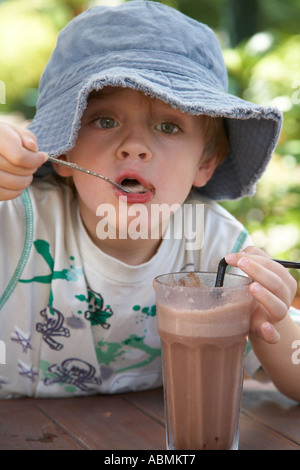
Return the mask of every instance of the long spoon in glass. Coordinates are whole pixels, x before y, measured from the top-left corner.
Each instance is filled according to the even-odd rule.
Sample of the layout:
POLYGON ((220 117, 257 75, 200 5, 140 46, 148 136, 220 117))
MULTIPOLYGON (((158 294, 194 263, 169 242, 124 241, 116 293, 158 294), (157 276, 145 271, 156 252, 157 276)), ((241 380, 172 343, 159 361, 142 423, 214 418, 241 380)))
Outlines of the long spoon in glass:
POLYGON ((118 189, 119 189, 126 193, 131 193, 132 191, 119 184, 107 177, 99 174, 87 169, 73 163, 62 160, 59 159, 54 157, 48 156, 48 160, 54 163, 80 171, 90 175, 95 176, 104 180, 108 182, 118 189))

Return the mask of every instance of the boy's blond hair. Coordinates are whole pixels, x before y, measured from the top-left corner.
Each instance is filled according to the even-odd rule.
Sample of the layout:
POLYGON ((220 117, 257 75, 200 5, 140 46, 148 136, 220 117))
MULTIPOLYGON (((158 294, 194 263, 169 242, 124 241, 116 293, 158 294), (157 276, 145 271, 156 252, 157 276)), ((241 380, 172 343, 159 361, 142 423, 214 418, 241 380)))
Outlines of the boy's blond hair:
POLYGON ((224 119, 220 117, 214 117, 207 115, 203 115, 202 128, 203 136, 205 145, 202 157, 202 161, 206 161, 215 156, 217 157, 218 166, 224 163, 229 152, 229 143, 224 123, 224 119))

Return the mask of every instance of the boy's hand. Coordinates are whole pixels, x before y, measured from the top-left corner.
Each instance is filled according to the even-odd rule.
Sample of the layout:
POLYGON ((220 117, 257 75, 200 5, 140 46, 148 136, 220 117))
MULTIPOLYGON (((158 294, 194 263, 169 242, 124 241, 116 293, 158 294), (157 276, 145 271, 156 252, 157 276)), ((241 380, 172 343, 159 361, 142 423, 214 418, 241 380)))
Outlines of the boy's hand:
POLYGON ((5 123, 0 123, 0 200, 6 200, 13 199, 21 195, 25 188, 30 185, 34 174, 38 167, 42 165, 47 160, 47 156, 44 152, 39 152, 36 138, 28 129, 17 128, 5 123))
POLYGON ((297 282, 291 275, 288 270, 276 262, 271 260, 262 250, 254 247, 249 247, 240 253, 230 253, 225 258, 227 263, 240 269, 254 281, 249 288, 252 295, 256 298, 259 303, 251 319, 251 334, 256 335, 271 344, 279 342, 280 336, 274 325, 278 322, 284 319, 296 293, 297 287, 297 282))

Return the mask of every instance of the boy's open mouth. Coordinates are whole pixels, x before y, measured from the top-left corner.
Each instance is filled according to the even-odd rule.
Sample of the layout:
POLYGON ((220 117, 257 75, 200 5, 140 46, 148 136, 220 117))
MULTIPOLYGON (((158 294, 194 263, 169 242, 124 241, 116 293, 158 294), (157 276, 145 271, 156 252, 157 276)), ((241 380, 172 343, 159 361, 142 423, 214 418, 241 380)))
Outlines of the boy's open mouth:
POLYGON ((153 185, 143 179, 140 175, 136 174, 123 174, 123 175, 118 178, 117 177, 117 182, 130 191, 135 194, 145 194, 149 192, 150 190, 153 194, 155 190, 155 189, 153 185))
POLYGON ((144 185, 137 180, 138 179, 132 178, 126 178, 121 181, 121 185, 128 189, 132 192, 137 193, 146 193, 149 189, 143 186, 144 185))

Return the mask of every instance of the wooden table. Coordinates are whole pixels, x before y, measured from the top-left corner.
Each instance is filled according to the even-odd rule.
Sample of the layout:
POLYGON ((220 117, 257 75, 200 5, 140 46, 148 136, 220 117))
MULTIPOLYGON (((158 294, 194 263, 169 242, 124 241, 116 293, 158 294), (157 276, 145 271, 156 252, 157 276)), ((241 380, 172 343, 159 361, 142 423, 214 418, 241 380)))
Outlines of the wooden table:
MULTIPOLYGON (((107 450, 165 450, 165 433, 163 411, 163 395, 161 389, 151 391, 119 394, 111 396, 107 395, 65 399, 21 399, 0 401, 0 450, 26 449, 39 450, 84 450, 88 449, 107 450)), ((261 385, 251 380, 245 380, 240 427, 240 450, 300 450, 300 405, 282 395, 272 386, 261 385)))

